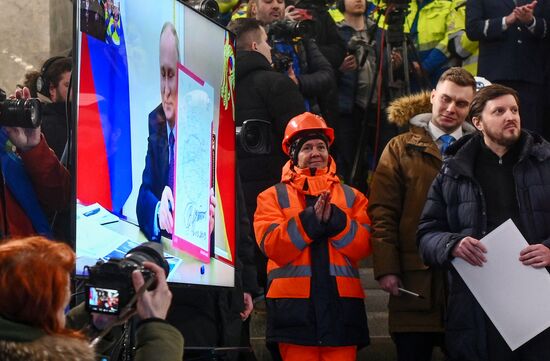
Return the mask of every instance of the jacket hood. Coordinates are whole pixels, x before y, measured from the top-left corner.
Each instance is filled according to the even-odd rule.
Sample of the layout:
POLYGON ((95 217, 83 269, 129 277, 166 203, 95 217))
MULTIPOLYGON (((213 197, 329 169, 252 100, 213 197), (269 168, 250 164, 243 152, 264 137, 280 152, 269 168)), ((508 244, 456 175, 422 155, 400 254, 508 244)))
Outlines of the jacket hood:
POLYGON ((388 119, 389 122, 400 127, 407 125, 410 119, 419 114, 426 113, 431 113, 432 107, 430 100, 431 92, 425 90, 425 92, 404 96, 391 102, 387 109, 388 119))
POLYGON ((236 66, 235 71, 236 81, 242 79, 252 72, 259 70, 274 71, 271 67, 267 59, 263 55, 258 52, 254 51, 238 51, 236 55, 236 66))
POLYGON ((313 172, 310 168, 301 169, 293 165, 292 161, 288 161, 283 168, 281 182, 286 183, 303 193, 316 196, 325 191, 330 189, 334 183, 340 183, 340 180, 336 174, 336 165, 334 159, 329 155, 328 167, 317 169, 313 172))

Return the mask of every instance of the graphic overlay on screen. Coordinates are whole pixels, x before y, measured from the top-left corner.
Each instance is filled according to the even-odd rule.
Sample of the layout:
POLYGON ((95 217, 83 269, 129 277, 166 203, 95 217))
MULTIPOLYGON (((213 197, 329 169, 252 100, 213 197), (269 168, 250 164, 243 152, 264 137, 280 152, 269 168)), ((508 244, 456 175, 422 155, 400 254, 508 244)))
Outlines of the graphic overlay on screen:
POLYGON ((164 247, 164 255, 170 266, 168 282, 231 287, 234 283, 235 241, 235 136, 233 103, 234 91, 234 38, 225 29, 178 1, 161 0, 133 6, 131 1, 81 1, 75 3, 78 76, 75 83, 77 104, 76 135, 76 228, 77 275, 85 276, 84 266, 94 266, 99 259, 121 258, 134 246, 147 241, 160 242, 164 247))

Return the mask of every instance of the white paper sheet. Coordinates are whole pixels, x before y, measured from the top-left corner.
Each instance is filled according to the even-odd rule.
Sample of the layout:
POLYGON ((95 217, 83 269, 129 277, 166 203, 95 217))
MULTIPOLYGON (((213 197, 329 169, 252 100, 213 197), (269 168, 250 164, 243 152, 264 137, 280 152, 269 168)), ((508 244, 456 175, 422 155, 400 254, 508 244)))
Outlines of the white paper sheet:
POLYGON ((537 269, 530 266, 524 266, 519 260, 520 251, 529 245, 512 220, 508 220, 486 236, 481 241, 487 248, 486 258, 487 262, 481 267, 473 266, 460 258, 455 258, 452 263, 486 313, 512 350, 516 349, 550 326, 550 275, 545 268, 537 269))

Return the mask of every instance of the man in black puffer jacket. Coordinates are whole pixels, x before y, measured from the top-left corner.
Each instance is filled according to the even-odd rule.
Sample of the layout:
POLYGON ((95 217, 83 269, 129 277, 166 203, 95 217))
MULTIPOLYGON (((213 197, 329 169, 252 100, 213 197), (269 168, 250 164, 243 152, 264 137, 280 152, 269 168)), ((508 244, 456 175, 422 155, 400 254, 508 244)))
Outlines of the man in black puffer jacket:
POLYGON ((487 248, 478 240, 511 217, 529 244, 517 257, 524 265, 540 268, 550 266, 550 159, 550 144, 538 135, 520 130, 520 124, 518 95, 513 89, 498 85, 491 85, 480 90, 472 101, 468 117, 480 133, 463 137, 448 148, 443 167, 433 183, 420 221, 417 235, 421 254, 426 264, 432 266, 445 266, 449 272, 449 293, 446 326, 446 341, 449 360, 487 361, 500 360, 548 360, 548 345, 550 341, 550 328, 541 333, 514 351, 510 349, 450 262, 453 258, 458 257, 475 266, 481 266, 485 261, 487 248))
POLYGON ((228 27, 237 35, 236 74, 236 126, 241 126, 245 120, 258 119, 267 121, 271 123, 271 154, 259 155, 247 153, 240 147, 237 154, 239 171, 241 176, 248 213, 251 221, 256 208, 256 198, 259 193, 280 181, 280 170, 286 162, 287 158, 278 145, 282 142, 284 131, 288 122, 292 117, 305 112, 304 100, 295 83, 287 75, 274 71, 271 67, 271 49, 267 42, 267 36, 264 29, 256 19, 247 18, 234 20, 228 27))

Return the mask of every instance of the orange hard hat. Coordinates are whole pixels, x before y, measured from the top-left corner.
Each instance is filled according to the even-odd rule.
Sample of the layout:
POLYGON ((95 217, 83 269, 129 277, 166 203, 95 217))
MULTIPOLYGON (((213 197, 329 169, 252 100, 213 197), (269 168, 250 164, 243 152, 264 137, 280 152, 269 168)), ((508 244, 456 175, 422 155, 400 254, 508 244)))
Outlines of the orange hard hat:
POLYGON ((290 155, 290 146, 295 138, 302 133, 313 131, 316 131, 324 134, 327 138, 330 146, 334 140, 334 130, 326 125, 325 120, 320 116, 309 112, 305 112, 296 116, 289 121, 286 127, 282 144, 282 148, 286 155, 290 155))

